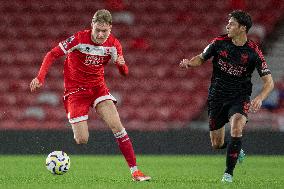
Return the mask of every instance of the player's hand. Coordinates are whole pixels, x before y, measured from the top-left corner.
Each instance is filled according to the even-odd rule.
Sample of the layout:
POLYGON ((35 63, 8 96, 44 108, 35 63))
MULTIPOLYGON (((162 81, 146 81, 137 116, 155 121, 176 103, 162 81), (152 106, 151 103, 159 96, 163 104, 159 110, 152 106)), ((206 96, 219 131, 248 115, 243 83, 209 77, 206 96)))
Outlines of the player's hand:
POLYGON ((116 61, 118 65, 124 65, 125 63, 124 57, 122 56, 118 56, 118 57, 116 61))
POLYGON ((35 78, 31 81, 30 86, 31 92, 34 92, 35 91, 42 86, 42 85, 37 78, 35 78))
POLYGON ((188 69, 186 68, 190 67, 190 63, 189 65, 190 61, 191 60, 185 59, 184 59, 180 62, 179 66, 182 68, 188 69))
POLYGON ((251 112, 255 113, 256 112, 261 108, 262 104, 262 98, 258 96, 256 98, 251 101, 251 109, 250 107, 251 111, 251 112))

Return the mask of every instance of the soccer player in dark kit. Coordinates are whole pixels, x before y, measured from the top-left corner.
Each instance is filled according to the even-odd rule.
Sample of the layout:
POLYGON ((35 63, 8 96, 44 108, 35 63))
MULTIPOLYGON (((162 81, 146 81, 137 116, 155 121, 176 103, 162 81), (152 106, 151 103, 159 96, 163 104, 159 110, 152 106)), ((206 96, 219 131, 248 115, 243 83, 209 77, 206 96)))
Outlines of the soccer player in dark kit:
POLYGON ((222 180, 224 182, 233 182, 233 173, 236 163, 242 161, 245 155, 242 149, 242 132, 248 118, 249 111, 254 112, 258 111, 262 105, 262 101, 267 97, 274 87, 274 83, 269 69, 262 53, 256 43, 247 38, 247 33, 252 25, 251 17, 245 12, 237 10, 229 14, 229 19, 226 28, 227 34, 216 38, 206 47, 202 53, 190 59, 183 59, 180 63, 180 68, 186 68, 199 66, 212 57, 213 70, 208 98, 208 110, 211 144, 214 149, 223 149, 227 148, 226 167, 222 180), (251 80, 252 74, 256 68, 263 82, 263 86, 261 91, 250 103, 250 98, 252 91, 252 84, 251 80), (231 129, 231 136, 228 143, 224 140, 225 136, 225 129, 224 125, 229 122, 231 129))

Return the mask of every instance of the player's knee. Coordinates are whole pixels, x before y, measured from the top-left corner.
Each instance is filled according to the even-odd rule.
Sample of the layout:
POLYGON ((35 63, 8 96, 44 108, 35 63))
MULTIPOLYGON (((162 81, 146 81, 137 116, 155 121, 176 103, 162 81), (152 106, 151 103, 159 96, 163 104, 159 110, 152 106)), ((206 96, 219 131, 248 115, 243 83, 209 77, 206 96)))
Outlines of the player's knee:
POLYGON ((231 136, 234 137, 238 137, 242 135, 242 131, 246 121, 246 119, 243 115, 239 114, 236 114, 233 118, 232 122, 231 123, 231 136))
POLYGON ((216 141, 212 142, 212 148, 215 149, 220 149, 222 147, 223 143, 224 142, 217 140, 219 141, 216 141))
POLYGON ((76 137, 74 138, 77 144, 87 144, 88 142, 88 137, 76 137))
POLYGON ((212 148, 214 149, 218 149, 218 145, 214 144, 212 144, 212 148))
POLYGON ((221 149, 219 148, 223 145, 219 144, 212 144, 212 148, 215 149, 221 149))
POLYGON ((231 136, 234 137, 238 137, 242 136, 242 128, 240 127, 232 127, 231 130, 231 136))
POLYGON ((113 122, 107 125, 109 126, 109 127, 112 131, 114 133, 120 132, 123 128, 123 127, 120 121, 116 121, 118 122, 113 122))

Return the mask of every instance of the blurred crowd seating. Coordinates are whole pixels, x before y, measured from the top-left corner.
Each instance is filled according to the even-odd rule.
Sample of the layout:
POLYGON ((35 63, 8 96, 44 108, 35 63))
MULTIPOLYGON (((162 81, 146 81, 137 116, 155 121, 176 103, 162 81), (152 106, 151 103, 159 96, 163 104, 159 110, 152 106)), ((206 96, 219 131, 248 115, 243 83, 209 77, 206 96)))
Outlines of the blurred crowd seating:
MULTIPOLYGON (((179 69, 178 64, 183 58, 187 58, 200 53, 209 41, 216 36, 223 33, 227 20, 227 15, 232 9, 243 8, 250 12, 253 17, 255 25, 250 36, 260 42, 273 30, 277 22, 282 18, 284 7, 282 1, 273 0, 227 1, 219 0, 215 1, 159 0, 155 1, 149 0, 137 1, 109 0, 87 1, 63 1, 51 0, 47 1, 27 0, 10 0, 1 2, 0 7, 1 26, 0 39, 0 98, 1 102, 0 111, 0 129, 66 129, 68 124, 62 102, 63 84, 62 77, 63 59, 57 60, 50 69, 44 88, 39 92, 33 93, 29 92, 29 83, 36 75, 46 52, 63 40, 78 31, 90 27, 91 18, 97 9, 107 8, 112 11, 114 19, 113 32, 122 43, 126 60, 130 70, 130 74, 128 78, 121 77, 115 67, 111 65, 106 66, 106 81, 114 96, 119 100, 118 109, 122 120, 127 128, 137 130, 162 130, 172 128, 181 128, 191 121, 199 117, 204 110, 211 73, 210 62, 199 68, 185 71, 179 69)), ((90 113, 90 129, 101 129, 105 128, 94 112, 90 113)))

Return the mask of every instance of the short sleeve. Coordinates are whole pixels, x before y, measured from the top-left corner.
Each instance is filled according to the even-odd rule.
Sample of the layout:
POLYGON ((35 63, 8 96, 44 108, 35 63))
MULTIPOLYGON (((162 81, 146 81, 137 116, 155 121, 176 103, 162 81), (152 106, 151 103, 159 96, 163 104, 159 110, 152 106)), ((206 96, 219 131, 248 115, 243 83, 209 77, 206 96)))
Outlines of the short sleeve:
POLYGON ((216 42, 215 40, 213 41, 203 50, 202 55, 202 59, 205 61, 209 59, 213 56, 214 56, 214 55, 216 51, 216 42))
POLYGON ((72 51, 72 47, 73 49, 77 44, 78 46, 78 34, 77 34, 70 36, 70 37, 63 41, 59 43, 60 48, 62 49, 65 54, 69 53, 68 52, 68 51, 72 51))
POLYGON ((256 68, 260 77, 270 74, 271 74, 271 72, 268 68, 268 66, 264 57, 260 49, 257 46, 256 51, 257 56, 256 59, 256 68))

